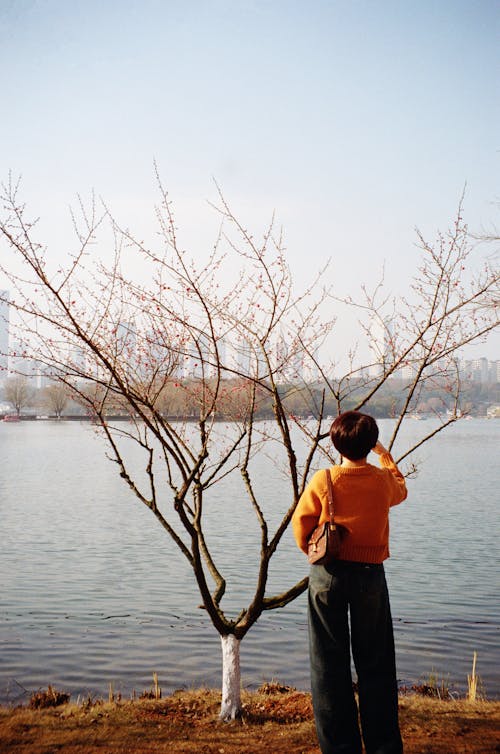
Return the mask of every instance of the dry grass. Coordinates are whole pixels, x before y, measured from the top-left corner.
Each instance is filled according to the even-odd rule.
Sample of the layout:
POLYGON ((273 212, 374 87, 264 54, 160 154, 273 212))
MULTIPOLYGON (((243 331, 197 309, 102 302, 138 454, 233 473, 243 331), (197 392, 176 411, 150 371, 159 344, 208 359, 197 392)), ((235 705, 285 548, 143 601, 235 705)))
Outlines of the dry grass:
POLYGON ((68 693, 57 691, 50 684, 45 692, 45 690, 40 690, 31 694, 29 704, 30 709, 41 709, 60 706, 69 702, 70 698, 70 694, 68 693))
POLYGON ((478 697, 478 690, 479 678, 476 674, 476 668, 477 654, 478 653, 474 652, 473 659, 472 671, 471 675, 467 675, 468 687, 468 691, 467 698, 469 702, 475 703, 478 697))
MULTIPOLYGON (((244 711, 241 721, 227 724, 219 722, 220 692, 204 689, 176 693, 163 699, 144 699, 132 701, 71 704, 36 710, 23 707, 12 709, 0 708, 0 751, 4 754, 52 754, 59 752, 69 754, 222 754, 318 754, 309 694, 275 684, 268 684, 258 692, 243 694, 244 711)), ((479 701, 473 705, 465 701, 444 701, 411 695, 400 698, 400 716, 406 754, 489 754, 500 751, 500 702, 479 701)))

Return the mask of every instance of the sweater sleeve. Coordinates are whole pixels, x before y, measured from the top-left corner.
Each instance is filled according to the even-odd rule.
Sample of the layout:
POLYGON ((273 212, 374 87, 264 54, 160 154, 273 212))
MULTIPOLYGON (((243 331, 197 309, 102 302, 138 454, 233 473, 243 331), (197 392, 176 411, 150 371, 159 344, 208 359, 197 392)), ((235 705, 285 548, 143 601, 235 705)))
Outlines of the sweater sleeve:
POLYGON ((319 523, 322 511, 322 500, 320 478, 322 472, 316 472, 302 494, 292 517, 292 527, 295 540, 298 547, 307 554, 309 536, 319 523))
POLYGON ((379 456, 380 466, 386 469, 390 472, 391 476, 389 477, 391 493, 390 506, 398 504, 407 498, 407 490, 404 477, 396 465, 390 453, 384 453, 379 456))

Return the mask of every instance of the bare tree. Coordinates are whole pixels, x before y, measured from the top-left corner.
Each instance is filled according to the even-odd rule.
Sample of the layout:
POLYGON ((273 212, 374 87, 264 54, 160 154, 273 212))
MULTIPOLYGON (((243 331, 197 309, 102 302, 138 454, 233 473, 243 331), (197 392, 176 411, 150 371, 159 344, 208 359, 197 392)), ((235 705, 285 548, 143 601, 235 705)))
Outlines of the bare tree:
POLYGON ((34 391, 29 384, 27 379, 19 375, 7 379, 4 384, 4 395, 6 400, 11 403, 16 412, 17 416, 19 417, 23 409, 31 405, 34 395, 34 391))
MULTIPOLYGON (((35 238, 35 229, 18 197, 18 187, 10 183, 4 187, 3 205, 7 208, 0 227, 6 241, 25 265, 22 275, 9 274, 23 346, 84 404, 102 432, 122 478, 139 500, 147 506, 190 564, 209 618, 221 637, 223 664, 221 718, 230 720, 240 712, 239 643, 264 611, 284 606, 305 590, 308 580, 284 585, 278 594, 267 594, 269 568, 312 469, 334 461, 327 444, 326 405, 333 395, 336 411, 366 406, 402 365, 410 366, 412 377, 395 423, 392 445, 422 386, 433 379, 443 385, 451 411, 422 442, 460 416, 460 382, 455 360, 458 347, 484 336, 498 322, 495 308, 483 306, 498 280, 495 270, 486 268, 463 284, 471 251, 460 215, 450 234, 432 245, 422 241, 422 262, 414 281, 415 300, 379 301, 380 287, 359 302, 343 298, 343 304, 358 308, 374 350, 371 373, 353 363, 344 376, 333 378, 338 369, 318 357, 336 322, 323 314, 332 308, 333 291, 324 286, 326 267, 308 286, 297 292, 286 260, 282 239, 272 220, 259 241, 237 220, 219 191, 220 234, 207 259, 199 265, 184 252, 178 240, 171 204, 158 178, 161 203, 156 212, 161 243, 152 249, 118 224, 105 206, 79 204, 79 220, 74 216, 78 245, 66 268, 52 267, 50 257, 35 238), (217 486, 231 479, 240 506, 246 503, 255 513, 260 553, 253 597, 239 612, 228 616, 221 603, 228 584, 219 563, 230 554, 224 544, 222 552, 206 533, 217 486), (275 474, 283 473, 282 510, 270 517, 254 465, 256 455, 269 454, 275 474), (105 222, 114 234, 114 258, 110 265, 91 258, 92 246, 105 222), (145 283, 124 271, 123 249, 138 254, 145 283), (140 476, 127 461, 129 443, 139 449, 144 461, 140 476), (119 406, 131 419, 126 424, 109 422, 109 405, 119 406), (290 410, 299 391, 301 404, 308 403, 310 417, 304 420, 290 410), (371 332, 376 320, 383 335, 381 348, 371 332), (271 407, 271 418, 261 420, 265 406, 271 407), (389 313, 396 326, 389 327, 389 313)), ((241 554, 235 547, 234 564, 239 563, 241 554)))
POLYGON ((69 400, 69 392, 67 386, 61 383, 51 383, 44 388, 43 393, 43 398, 50 411, 55 415, 57 419, 60 419, 68 404, 69 400))

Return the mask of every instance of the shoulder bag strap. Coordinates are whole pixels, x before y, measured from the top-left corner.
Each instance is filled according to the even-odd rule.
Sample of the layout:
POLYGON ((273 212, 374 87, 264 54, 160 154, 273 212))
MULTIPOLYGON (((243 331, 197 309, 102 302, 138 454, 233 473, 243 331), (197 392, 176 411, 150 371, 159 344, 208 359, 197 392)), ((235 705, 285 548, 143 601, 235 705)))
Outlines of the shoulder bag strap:
POLYGON ((328 505, 330 522, 330 526, 333 530, 335 528, 334 515, 333 485, 332 483, 330 471, 331 470, 327 469, 325 471, 327 479, 328 501, 328 505))

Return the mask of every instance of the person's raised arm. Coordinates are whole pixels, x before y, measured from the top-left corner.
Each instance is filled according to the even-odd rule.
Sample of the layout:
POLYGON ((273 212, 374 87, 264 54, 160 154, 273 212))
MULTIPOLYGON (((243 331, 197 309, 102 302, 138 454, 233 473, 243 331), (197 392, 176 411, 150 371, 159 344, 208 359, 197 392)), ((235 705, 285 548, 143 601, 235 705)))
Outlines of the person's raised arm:
POLYGON ((404 477, 399 470, 388 450, 378 441, 372 450, 374 453, 378 455, 381 467, 387 469, 391 472, 393 479, 393 497, 390 503, 391 506, 399 503, 406 499, 407 495, 407 490, 404 477))

